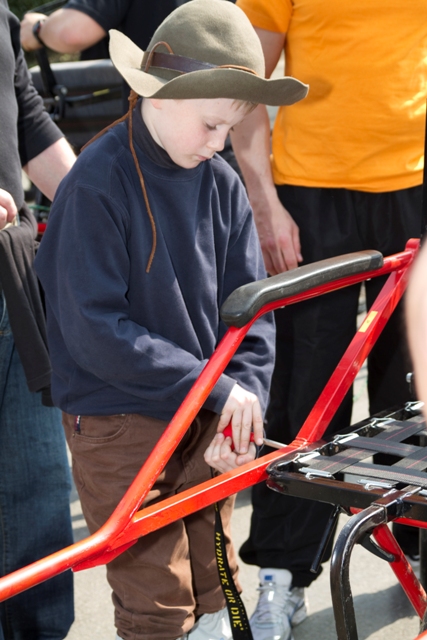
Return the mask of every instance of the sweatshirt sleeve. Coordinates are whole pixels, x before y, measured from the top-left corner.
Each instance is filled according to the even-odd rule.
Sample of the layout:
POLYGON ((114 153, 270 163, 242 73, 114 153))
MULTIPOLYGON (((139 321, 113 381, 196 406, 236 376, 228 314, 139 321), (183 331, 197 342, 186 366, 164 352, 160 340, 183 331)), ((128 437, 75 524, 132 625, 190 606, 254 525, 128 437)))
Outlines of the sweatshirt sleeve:
MULTIPOLYGON (((224 373, 235 380, 239 385, 257 395, 264 413, 267 407, 271 378, 274 365, 275 343, 275 328, 273 315, 271 312, 264 315, 253 324, 224 373)), ((223 302, 237 288, 247 283, 262 279, 267 277, 258 237, 251 210, 247 208, 244 223, 232 241, 228 252, 224 283, 223 302)), ((222 330, 224 334, 227 328, 224 324, 222 330)))

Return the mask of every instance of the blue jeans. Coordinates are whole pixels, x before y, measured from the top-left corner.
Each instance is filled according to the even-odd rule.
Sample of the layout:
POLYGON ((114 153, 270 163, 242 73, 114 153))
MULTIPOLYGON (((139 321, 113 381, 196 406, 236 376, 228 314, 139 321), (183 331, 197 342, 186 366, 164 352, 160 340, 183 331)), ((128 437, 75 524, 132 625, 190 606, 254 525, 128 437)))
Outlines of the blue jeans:
MULTIPOLYGON (((71 484, 64 437, 59 409, 41 405, 40 394, 29 392, 20 360, 14 344, 3 296, 0 292, 0 577, 73 543, 69 503, 71 484)), ((72 572, 68 571, 0 604, 0 640, 61 640, 65 638, 74 619, 72 572)))

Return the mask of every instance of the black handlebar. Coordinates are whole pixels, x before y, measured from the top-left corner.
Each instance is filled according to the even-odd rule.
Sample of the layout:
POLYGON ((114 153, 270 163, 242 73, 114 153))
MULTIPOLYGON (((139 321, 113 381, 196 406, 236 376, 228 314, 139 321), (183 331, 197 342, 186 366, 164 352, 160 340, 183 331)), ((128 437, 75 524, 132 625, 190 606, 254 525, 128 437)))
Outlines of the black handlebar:
POLYGON ((221 317, 227 326, 242 327, 254 318, 257 312, 265 305, 306 291, 314 287, 333 282, 342 278, 367 272, 381 268, 383 264, 383 257, 380 252, 372 250, 367 250, 347 254, 305 265, 296 269, 262 280, 247 284, 235 290, 227 299, 221 307, 221 317))

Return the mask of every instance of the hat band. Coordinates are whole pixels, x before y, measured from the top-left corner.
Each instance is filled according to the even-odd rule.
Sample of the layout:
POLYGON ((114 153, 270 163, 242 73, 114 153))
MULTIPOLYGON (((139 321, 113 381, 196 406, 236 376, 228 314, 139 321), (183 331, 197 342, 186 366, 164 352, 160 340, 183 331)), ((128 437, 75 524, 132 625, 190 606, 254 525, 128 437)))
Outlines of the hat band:
MULTIPOLYGON (((146 72, 151 68, 155 68, 175 71, 181 74, 184 74, 196 71, 223 68, 229 68, 242 70, 258 75, 254 70, 246 67, 232 64, 228 65, 217 65, 178 55, 170 53, 157 52, 153 50, 144 53, 141 65, 141 69, 146 72)), ((156 47, 160 44, 168 45, 162 42, 155 45, 156 47)))

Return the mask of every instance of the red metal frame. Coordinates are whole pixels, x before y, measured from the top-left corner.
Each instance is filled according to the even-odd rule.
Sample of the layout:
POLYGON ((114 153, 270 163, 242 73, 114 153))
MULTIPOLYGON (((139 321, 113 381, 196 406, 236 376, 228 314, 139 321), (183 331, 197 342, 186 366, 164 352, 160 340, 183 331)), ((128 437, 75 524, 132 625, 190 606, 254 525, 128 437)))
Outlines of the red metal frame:
POLYGON ((395 559, 390 565, 410 601, 419 617, 422 619, 426 611, 426 594, 424 589, 420 584, 412 568, 390 530, 386 525, 379 525, 373 532, 373 536, 381 548, 393 555, 395 559))
MULTIPOLYGON (((406 557, 388 526, 383 523, 375 528, 372 534, 379 546, 385 551, 393 555, 395 559, 389 563, 391 568, 395 574, 413 607, 420 618, 425 615, 427 607, 427 595, 423 587, 420 583, 406 557)), ((415 521, 403 518, 397 518, 394 522, 413 525, 415 521)), ((427 528, 427 522, 416 521, 422 528, 427 528)), ((351 508, 350 510, 352 514, 358 513, 361 509, 351 508)))
MULTIPOLYGON (((162 436, 110 518, 96 533, 85 539, 0 579, 0 601, 7 599, 70 568, 75 571, 107 563, 135 543, 138 538, 267 478, 266 469, 269 464, 286 454, 311 444, 320 439, 406 288, 409 268, 418 250, 419 240, 410 240, 403 252, 385 258, 381 269, 340 279, 264 306, 248 324, 241 328, 231 327, 227 332, 162 436), (251 326, 261 315, 284 305, 294 304, 371 278, 390 274, 382 290, 353 339, 296 438, 290 445, 232 471, 221 475, 173 497, 138 511, 145 498, 251 326)), ((411 578, 407 592, 418 614, 422 615, 426 608, 425 594, 411 578)), ((393 548, 395 553, 395 542, 391 541, 383 527, 374 532, 379 544, 386 549, 393 548)), ((404 583, 406 566, 401 550, 393 568, 400 581, 404 583)))

